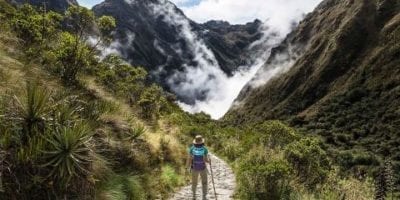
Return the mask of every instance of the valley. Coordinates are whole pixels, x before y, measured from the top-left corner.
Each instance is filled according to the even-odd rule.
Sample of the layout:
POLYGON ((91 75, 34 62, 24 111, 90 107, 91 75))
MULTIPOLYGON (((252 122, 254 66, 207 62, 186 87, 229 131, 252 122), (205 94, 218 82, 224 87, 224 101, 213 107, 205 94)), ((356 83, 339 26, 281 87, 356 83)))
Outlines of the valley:
MULTIPOLYGON (((400 198, 400 148, 400 0, 325 0, 300 3, 296 0, 285 2, 272 0, 236 3, 247 8, 259 4, 254 16, 269 17, 236 25, 226 13, 230 11, 238 18, 249 13, 238 13, 228 0, 214 1, 215 7, 226 5, 226 10, 221 10, 221 19, 200 20, 212 12, 209 1, 188 2, 161 0, 105 0, 89 9, 81 6, 81 1, 64 0, 44 1, 0 0, 0 133, 0 199, 10 200, 19 199, 135 200, 154 199, 188 199, 192 198, 191 175, 187 168, 188 148, 194 145, 193 137, 202 135, 210 152, 213 173, 208 169, 208 199, 215 199, 211 175, 215 181, 217 199, 263 200, 290 199, 314 199, 383 200, 400 198), (204 16, 199 18, 196 12, 205 7, 204 16), (286 8, 289 12, 281 12, 278 8, 286 8)), ((199 179, 197 199, 201 199, 201 183, 199 179)))

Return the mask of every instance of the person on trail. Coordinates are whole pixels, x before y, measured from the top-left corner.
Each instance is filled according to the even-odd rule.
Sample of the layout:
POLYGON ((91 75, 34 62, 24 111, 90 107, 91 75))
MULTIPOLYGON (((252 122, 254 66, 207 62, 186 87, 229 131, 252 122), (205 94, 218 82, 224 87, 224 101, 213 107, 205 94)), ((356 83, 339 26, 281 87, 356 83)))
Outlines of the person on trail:
POLYGON ((192 175, 192 185, 193 199, 196 199, 196 190, 198 181, 198 177, 200 174, 202 185, 202 190, 203 200, 206 200, 207 196, 208 188, 208 183, 207 170, 206 163, 210 163, 210 159, 208 156, 208 150, 205 146, 203 137, 201 135, 197 135, 193 141, 193 143, 189 150, 189 156, 187 161, 187 165, 186 165, 189 171, 191 171, 192 175))

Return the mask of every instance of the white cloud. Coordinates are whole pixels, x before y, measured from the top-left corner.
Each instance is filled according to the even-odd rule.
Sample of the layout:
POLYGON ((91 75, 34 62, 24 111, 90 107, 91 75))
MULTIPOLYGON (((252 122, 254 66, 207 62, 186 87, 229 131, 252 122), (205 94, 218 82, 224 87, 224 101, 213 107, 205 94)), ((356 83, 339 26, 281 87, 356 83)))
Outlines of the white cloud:
MULTIPOLYGON (((209 114, 215 119, 222 117, 229 109, 243 87, 251 80, 254 85, 261 84, 270 79, 270 77, 286 70, 291 66, 291 62, 281 62, 285 65, 275 67, 262 73, 258 72, 258 77, 263 79, 253 79, 256 74, 269 57, 271 48, 280 43, 289 31, 293 22, 297 22, 301 20, 304 13, 311 11, 321 0, 217 0, 203 0, 197 6, 187 7, 181 7, 188 17, 198 22, 202 22, 214 19, 226 20, 232 23, 244 23, 253 20, 257 18, 265 21, 260 30, 264 33, 264 37, 254 43, 248 48, 255 48, 249 59, 250 63, 255 63, 251 66, 240 66, 238 71, 231 77, 228 77, 221 69, 213 53, 205 44, 203 40, 196 35, 191 29, 189 21, 181 15, 175 11, 173 5, 164 0, 162 0, 163 4, 153 5, 153 10, 156 15, 162 15, 165 22, 179 29, 179 36, 187 42, 188 48, 195 57, 193 60, 199 65, 193 66, 188 64, 184 64, 184 71, 175 73, 167 81, 174 92, 180 95, 194 98, 199 96, 199 94, 205 94, 205 100, 198 100, 192 105, 188 105, 181 102, 177 102, 185 110, 194 113, 202 111, 209 114)), ((190 0, 172 0, 177 4, 181 5, 191 2, 190 0)), ((175 53, 182 53, 183 49, 178 45, 173 45, 175 53)), ((160 46, 155 40, 153 46, 158 49, 161 54, 164 50, 160 46)), ((155 73, 161 73, 163 66, 158 66, 160 70, 155 73)), ((125 0, 133 3, 135 0, 125 0)))
POLYGON ((193 20, 199 22, 204 22, 212 19, 217 20, 224 20, 236 24, 240 24, 252 21, 257 18, 263 21, 268 20, 268 25, 278 28, 283 32, 288 32, 291 21, 298 21, 302 16, 305 13, 311 12, 321 0, 202 0, 198 5, 182 8, 186 15, 193 20))
MULTIPOLYGON (((276 31, 265 26, 261 27, 260 31, 264 32, 264 36, 250 47, 258 50, 253 51, 252 58, 248 58, 253 61, 254 65, 250 66, 244 66, 238 67, 242 70, 237 71, 232 77, 228 77, 221 69, 212 51, 205 45, 204 41, 197 36, 192 30, 188 20, 176 12, 173 8, 172 4, 166 3, 159 5, 154 5, 153 10, 155 14, 164 16, 163 20, 168 23, 180 29, 179 36, 185 40, 189 46, 190 51, 195 55, 194 60, 198 65, 196 66, 184 65, 184 71, 180 72, 176 72, 173 76, 169 77, 168 82, 173 91, 179 95, 194 98, 201 94, 205 94, 205 100, 198 100, 192 105, 188 105, 182 102, 178 102, 183 109, 190 112, 195 113, 202 111, 211 115, 215 120, 221 117, 228 111, 236 97, 244 86, 256 73, 263 64, 269 55, 271 48, 282 40, 283 36, 278 34, 274 34, 276 31)), ((182 51, 178 45, 174 50, 178 53, 182 51)))

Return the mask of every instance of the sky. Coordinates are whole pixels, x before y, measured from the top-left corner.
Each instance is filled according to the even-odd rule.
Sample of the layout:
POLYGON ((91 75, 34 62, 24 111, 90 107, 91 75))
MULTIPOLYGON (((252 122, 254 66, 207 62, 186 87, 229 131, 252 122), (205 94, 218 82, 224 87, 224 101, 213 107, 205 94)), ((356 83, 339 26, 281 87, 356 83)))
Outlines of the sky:
POLYGON ((101 0, 77 0, 79 4, 79 5, 89 8, 91 8, 95 5, 103 1, 101 0))
MULTIPOLYGON (((189 7, 194 6, 199 4, 202 0, 174 0, 171 2, 173 2, 180 7, 189 7)), ((95 5, 103 1, 101 0, 78 0, 79 4, 86 7, 91 8, 95 5)))
MULTIPOLYGON (((191 19, 197 22, 204 22, 212 19, 217 20, 224 20, 234 24, 241 24, 252 21, 255 19, 259 19, 263 21, 268 19, 270 20, 269 24, 277 24, 286 23, 294 15, 299 15, 305 12, 310 12, 322 0, 170 0, 183 10, 186 15, 191 19)), ((89 8, 101 2, 103 0, 78 0, 79 4, 89 8)))

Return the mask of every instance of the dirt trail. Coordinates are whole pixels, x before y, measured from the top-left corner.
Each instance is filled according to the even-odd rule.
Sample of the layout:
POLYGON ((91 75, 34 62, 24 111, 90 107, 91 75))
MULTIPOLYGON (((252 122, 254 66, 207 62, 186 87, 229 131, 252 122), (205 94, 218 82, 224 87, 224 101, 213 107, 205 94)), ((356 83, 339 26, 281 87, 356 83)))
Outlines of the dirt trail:
MULTIPOLYGON (((228 164, 221 159, 212 154, 210 155, 214 177, 215 184, 218 200, 231 200, 234 193, 235 187, 236 186, 235 177, 232 170, 228 164)), ((170 200, 192 200, 192 194, 191 185, 187 185, 178 191, 170 200)), ((211 178, 211 173, 208 168, 209 173, 208 180, 209 182, 207 200, 215 200, 215 197, 212 185, 211 178)), ((202 200, 201 191, 202 191, 201 186, 201 181, 199 176, 199 182, 197 190, 197 196, 196 200, 202 200)))

